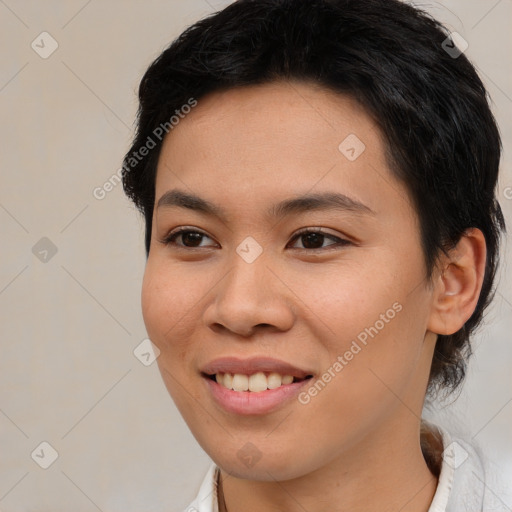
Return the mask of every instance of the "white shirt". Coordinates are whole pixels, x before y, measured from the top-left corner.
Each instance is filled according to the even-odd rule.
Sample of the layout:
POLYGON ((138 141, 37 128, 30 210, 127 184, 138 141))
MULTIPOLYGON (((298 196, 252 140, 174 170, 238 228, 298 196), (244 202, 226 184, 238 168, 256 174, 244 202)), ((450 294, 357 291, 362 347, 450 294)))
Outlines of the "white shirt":
MULTIPOLYGON (((452 439, 448 433, 440 427, 436 426, 442 436, 444 451, 437 489, 428 512, 511 512, 495 492, 487 486, 485 472, 479 456, 471 445, 461 439, 452 439)), ((217 477, 218 468, 214 462, 209 469, 194 500, 184 512, 218 512, 217 477)))

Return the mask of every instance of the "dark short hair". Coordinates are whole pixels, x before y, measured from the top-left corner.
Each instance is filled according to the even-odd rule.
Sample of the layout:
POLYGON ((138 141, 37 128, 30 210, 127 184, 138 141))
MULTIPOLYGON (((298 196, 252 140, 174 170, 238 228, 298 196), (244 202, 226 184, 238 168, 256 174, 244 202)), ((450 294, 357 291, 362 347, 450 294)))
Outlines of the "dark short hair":
POLYGON ((125 192, 146 218, 145 247, 149 254, 154 203, 156 170, 163 138, 162 127, 171 132, 171 117, 192 99, 197 100, 214 91, 284 80, 296 80, 314 83, 336 92, 354 97, 380 127, 386 144, 387 158, 392 171, 408 190, 420 220, 422 248, 425 257, 426 279, 430 280, 439 256, 455 245, 469 228, 479 228, 486 238, 487 255, 483 285, 475 311, 462 328, 452 335, 439 335, 432 363, 428 391, 455 390, 465 378, 467 357, 471 354, 470 335, 481 322, 483 312, 492 299, 501 231, 506 229, 503 215, 495 194, 501 150, 500 134, 487 100, 487 93, 473 66, 463 53, 459 55, 447 30, 427 13, 397 0, 239 0, 187 28, 148 68, 140 83, 137 133, 123 163, 123 184, 125 192), (154 147, 143 157, 137 152, 151 140, 154 147))

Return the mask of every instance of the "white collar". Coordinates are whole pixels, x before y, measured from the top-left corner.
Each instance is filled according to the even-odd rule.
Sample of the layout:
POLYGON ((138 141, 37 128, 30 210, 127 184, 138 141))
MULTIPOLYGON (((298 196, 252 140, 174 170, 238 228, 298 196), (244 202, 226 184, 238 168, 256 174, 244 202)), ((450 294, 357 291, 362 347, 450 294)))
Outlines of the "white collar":
MULTIPOLYGON (((456 465, 456 444, 453 443, 448 433, 444 429, 437 427, 442 437, 443 450, 442 463, 438 483, 434 497, 430 506, 427 512, 448 512, 447 507, 453 485, 456 465)), ((429 425, 431 429, 434 425, 429 425)))
POLYGON ((217 473, 218 469, 215 463, 212 463, 209 468, 207 473, 204 478, 197 495, 194 501, 187 508, 185 512, 219 512, 218 505, 217 473))

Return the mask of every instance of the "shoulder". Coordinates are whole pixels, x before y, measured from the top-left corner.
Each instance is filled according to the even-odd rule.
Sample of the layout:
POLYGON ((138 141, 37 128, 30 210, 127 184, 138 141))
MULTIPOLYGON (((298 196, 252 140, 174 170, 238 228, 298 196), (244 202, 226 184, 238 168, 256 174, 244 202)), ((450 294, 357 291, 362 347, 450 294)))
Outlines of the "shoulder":
POLYGON ((217 487, 217 474, 218 468, 215 463, 212 463, 207 472, 201 484, 200 488, 196 497, 183 512, 218 512, 217 487))

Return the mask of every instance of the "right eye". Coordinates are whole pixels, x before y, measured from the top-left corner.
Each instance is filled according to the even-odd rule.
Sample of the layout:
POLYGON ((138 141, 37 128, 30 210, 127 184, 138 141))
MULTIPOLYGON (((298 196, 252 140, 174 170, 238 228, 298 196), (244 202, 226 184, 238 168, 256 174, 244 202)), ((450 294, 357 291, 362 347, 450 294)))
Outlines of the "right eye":
POLYGON ((170 233, 163 239, 159 241, 166 245, 174 245, 179 247, 188 248, 197 248, 202 246, 201 241, 203 237, 210 238, 205 233, 195 230, 181 228, 176 231, 170 233), (176 243, 176 239, 181 238, 181 243, 176 243))

